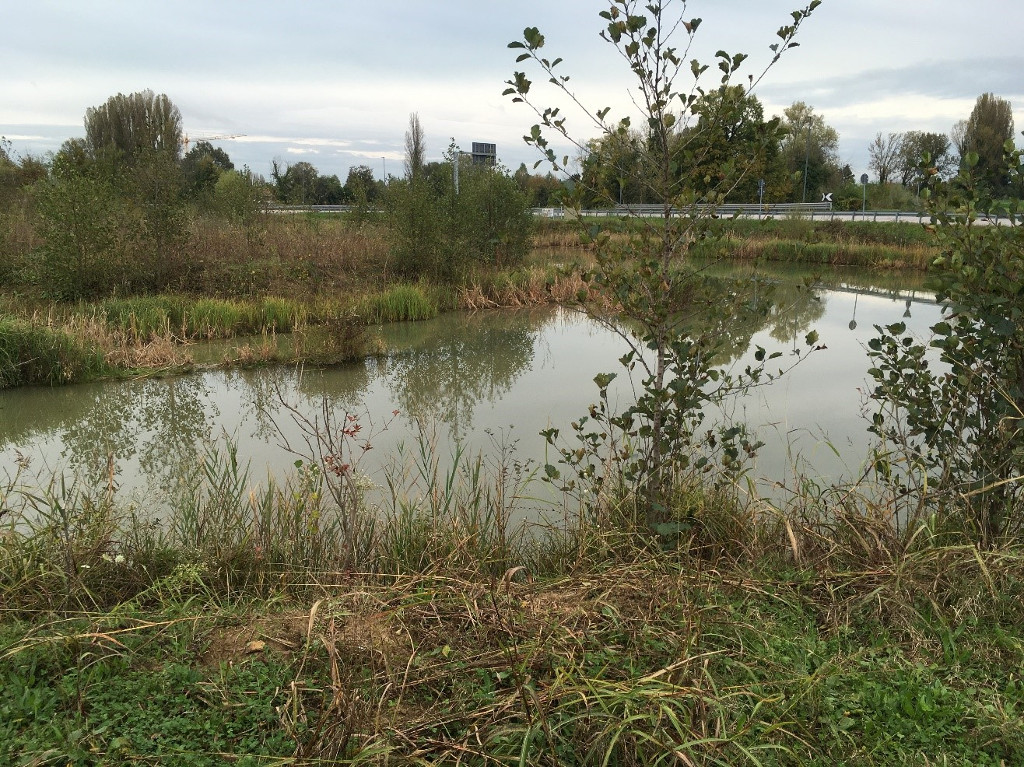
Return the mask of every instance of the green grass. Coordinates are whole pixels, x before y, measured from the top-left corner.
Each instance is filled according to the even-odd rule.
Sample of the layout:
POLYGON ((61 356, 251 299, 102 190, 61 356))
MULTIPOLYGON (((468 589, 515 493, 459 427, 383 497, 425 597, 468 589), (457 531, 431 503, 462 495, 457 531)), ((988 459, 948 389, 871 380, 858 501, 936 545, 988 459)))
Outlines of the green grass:
POLYGON ((144 342, 152 337, 170 334, 187 338, 225 338, 240 335, 252 335, 268 332, 290 332, 304 322, 307 311, 302 303, 289 299, 274 297, 259 299, 224 299, 206 298, 192 299, 179 296, 145 296, 120 299, 109 299, 98 304, 97 311, 111 329, 123 332, 133 341, 144 342))
POLYGON ((420 285, 402 284, 382 292, 368 296, 361 301, 356 312, 371 324, 378 324, 392 322, 427 320, 437 316, 439 309, 437 299, 433 297, 425 287, 420 285))
POLYGON ((97 311, 111 328, 124 332, 133 340, 144 341, 155 335, 159 336, 171 331, 176 331, 183 326, 185 309, 185 300, 179 297, 167 296, 140 296, 136 297, 104 300, 97 305, 97 311))
POLYGON ((0 762, 14 764, 527 764, 995 765, 1024 763, 1024 616, 1024 546, 1014 540, 988 551, 931 524, 899 532, 888 523, 885 510, 847 492, 833 508, 824 494, 795 513, 747 510, 728 495, 690 488, 676 497, 689 532, 659 538, 634 524, 641 511, 623 504, 602 517, 575 518, 528 533, 512 524, 520 499, 531 496, 531 474, 501 445, 488 457, 458 453, 446 470, 425 437, 388 476, 377 511, 369 514, 358 462, 365 434, 346 416, 341 424, 309 422, 305 427, 329 436, 284 484, 255 483, 228 446, 199 456, 159 528, 120 504, 111 484, 52 483, 48 488, 25 488, 14 475, 0 489, 0 762))
POLYGON ((5 659, 5 683, 0 690, 0 761, 9 765, 36 758, 39 764, 113 764, 168 763, 188 765, 222 765, 237 755, 242 765, 267 763, 260 757, 291 754, 295 740, 281 727, 274 707, 285 703, 295 670, 274 657, 238 664, 198 663, 184 645, 189 641, 202 640, 204 633, 181 625, 159 632, 132 632, 130 618, 122 623, 106 620, 102 639, 74 635, 75 630, 88 634, 88 622, 70 622, 60 626, 61 640, 55 643, 23 641, 5 632, 0 641, 10 653, 12 641, 17 643, 14 654, 5 659))
POLYGON ((101 352, 91 347, 85 342, 64 331, 30 321, 0 316, 0 389, 28 385, 52 385, 72 383, 110 373, 101 352))
MULTIPOLYGON (((283 592, 266 601, 222 602, 195 585, 152 606, 59 620, 6 621, 0 636, 0 761, 47 759, 57 763, 131 764, 163 759, 180 764, 270 763, 296 757, 299 764, 678 764, 681 755, 695 764, 762 765, 1018 764, 1024 759, 1022 637, 1019 622, 986 625, 973 616, 949 631, 923 613, 895 627, 850 574, 718 566, 662 555, 624 564, 580 570, 565 578, 476 578, 446 570, 374 579, 340 573, 305 599, 283 592), (819 595, 830 587, 863 604, 847 615, 848 603, 819 595)), ((880 580, 884 595, 891 596, 892 581, 880 580)))

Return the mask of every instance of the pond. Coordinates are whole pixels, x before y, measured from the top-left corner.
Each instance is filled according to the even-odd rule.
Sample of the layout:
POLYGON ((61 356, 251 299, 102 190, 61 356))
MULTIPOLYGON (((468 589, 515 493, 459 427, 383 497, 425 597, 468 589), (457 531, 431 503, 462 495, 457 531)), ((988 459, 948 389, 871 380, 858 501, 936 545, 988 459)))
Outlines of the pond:
MULTIPOLYGON (((449 314, 427 322, 395 324, 377 329, 388 353, 362 361, 323 369, 270 368, 208 371, 179 377, 107 382, 59 388, 27 388, 0 392, 0 477, 28 464, 21 478, 42 483, 61 475, 102 482, 112 477, 124 494, 150 500, 175 481, 206 444, 229 437, 255 481, 291 471, 298 456, 285 446, 302 447, 303 435, 292 414, 317 419, 326 409, 337 419, 360 425, 358 440, 372 445, 359 467, 373 474, 400 452, 411 453, 420 432, 429 435, 443 455, 450 455, 457 442, 471 452, 493 453, 514 444, 518 459, 543 464, 546 453, 539 431, 554 426, 569 434, 569 423, 585 413, 598 394, 592 379, 599 373, 618 372, 625 344, 615 333, 570 309, 546 309, 449 314)), ((815 328, 825 349, 811 354, 782 378, 730 403, 730 416, 756 428, 764 443, 750 472, 768 487, 792 477, 795 466, 827 483, 860 476, 871 444, 863 411, 868 390, 866 345, 875 325, 904 321, 912 332, 924 335, 940 314, 930 294, 910 283, 905 290, 877 284, 863 274, 855 280, 839 278, 814 291, 797 290, 783 278, 777 288, 778 305, 765 322, 738 335, 750 344, 736 350, 731 365, 739 369, 751 362, 754 345, 783 352, 777 363, 793 362, 807 332, 815 328)), ((634 396, 626 375, 620 375, 609 393, 624 408, 634 396)))

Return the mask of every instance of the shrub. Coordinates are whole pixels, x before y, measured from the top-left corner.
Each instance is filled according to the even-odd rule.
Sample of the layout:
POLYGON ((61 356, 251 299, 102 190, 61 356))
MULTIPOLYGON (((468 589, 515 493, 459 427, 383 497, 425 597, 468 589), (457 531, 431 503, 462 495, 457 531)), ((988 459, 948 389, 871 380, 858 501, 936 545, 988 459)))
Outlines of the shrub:
MULTIPOLYGON (((1018 225, 981 225, 977 219, 992 215, 1020 215, 1021 200, 994 200, 985 192, 984 177, 976 172, 976 157, 968 157, 968 167, 949 184, 939 184, 929 207, 942 250, 933 265, 937 301, 945 303, 946 317, 931 327, 932 339, 927 342, 907 335, 904 323, 875 328, 879 335, 870 342, 875 388, 871 397, 879 404, 870 429, 889 442, 901 464, 894 467, 890 456, 881 456, 877 464, 882 476, 906 491, 916 512, 958 518, 984 543, 993 544, 999 537, 1019 529, 1024 503, 1024 301, 1024 238, 1018 225)), ((1024 180, 1020 150, 1007 155, 1007 175, 1013 182, 1024 180)))
POLYGON ((412 180, 393 181, 389 188, 386 204, 392 251, 400 271, 407 276, 427 276, 450 282, 464 282, 474 266, 487 265, 506 267, 520 265, 529 249, 533 223, 526 197, 505 168, 474 165, 465 160, 453 144, 446 157, 453 170, 452 177, 437 172, 431 177, 419 176, 412 180), (459 188, 455 189, 454 166, 458 157, 459 188))

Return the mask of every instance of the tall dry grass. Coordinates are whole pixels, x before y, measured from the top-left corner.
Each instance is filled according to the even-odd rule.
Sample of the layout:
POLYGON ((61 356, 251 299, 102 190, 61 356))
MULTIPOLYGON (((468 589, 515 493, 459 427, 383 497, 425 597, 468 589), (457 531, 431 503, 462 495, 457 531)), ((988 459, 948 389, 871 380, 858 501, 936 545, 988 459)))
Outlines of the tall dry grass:
POLYGON ((190 244, 195 272, 194 287, 202 293, 217 296, 251 296, 269 293, 295 296, 328 294, 332 292, 358 291, 367 286, 378 286, 387 281, 388 241, 384 231, 372 225, 356 227, 341 216, 303 216, 268 214, 249 225, 231 224, 216 219, 198 218, 192 225, 190 244))

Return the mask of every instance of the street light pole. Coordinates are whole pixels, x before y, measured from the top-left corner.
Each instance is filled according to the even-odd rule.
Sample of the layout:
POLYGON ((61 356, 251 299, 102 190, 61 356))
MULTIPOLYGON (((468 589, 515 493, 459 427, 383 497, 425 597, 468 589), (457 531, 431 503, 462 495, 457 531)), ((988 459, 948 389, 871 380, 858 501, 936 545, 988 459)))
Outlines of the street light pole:
POLYGON ((810 116, 808 116, 805 140, 805 167, 803 177, 803 197, 802 202, 806 204, 807 198, 807 179, 809 164, 810 129, 812 122, 810 116))

